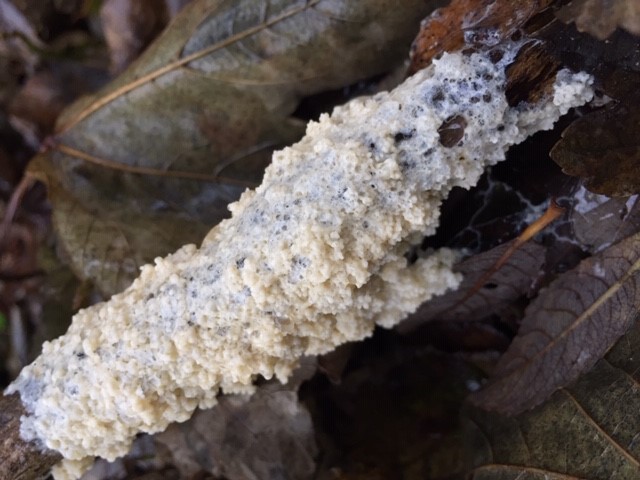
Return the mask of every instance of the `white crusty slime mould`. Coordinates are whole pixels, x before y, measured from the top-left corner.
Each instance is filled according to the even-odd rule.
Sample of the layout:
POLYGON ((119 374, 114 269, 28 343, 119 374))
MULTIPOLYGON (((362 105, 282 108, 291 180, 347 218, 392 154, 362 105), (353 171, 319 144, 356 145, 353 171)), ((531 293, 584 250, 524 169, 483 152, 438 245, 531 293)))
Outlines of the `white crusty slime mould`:
POLYGON ((160 432, 172 422, 187 420, 196 407, 211 408, 220 392, 251 392, 257 375, 286 381, 302 356, 326 353, 340 344, 369 337, 376 324, 390 328, 426 300, 457 286, 461 278, 451 270, 457 254, 447 250, 436 251, 408 266, 404 256, 410 243, 434 232, 438 224, 440 204, 454 186, 471 187, 486 167, 504 159, 506 150, 538 130, 547 129, 570 108, 592 99, 591 78, 586 73, 559 72, 552 95, 534 105, 509 106, 505 97, 505 68, 518 50, 514 45, 496 63, 484 52, 446 54, 390 92, 354 100, 308 125, 306 136, 297 144, 275 153, 261 185, 230 206, 232 217, 213 228, 199 249, 191 244, 142 268, 139 278, 124 292, 105 302, 77 312, 66 335, 44 345, 42 355, 22 372, 6 392, 19 392, 28 414, 22 418, 21 435, 62 453, 64 460, 55 472, 56 478, 77 478, 97 455, 110 460, 126 453, 137 432, 160 432), (443 139, 441 127, 454 119, 457 131, 443 139))

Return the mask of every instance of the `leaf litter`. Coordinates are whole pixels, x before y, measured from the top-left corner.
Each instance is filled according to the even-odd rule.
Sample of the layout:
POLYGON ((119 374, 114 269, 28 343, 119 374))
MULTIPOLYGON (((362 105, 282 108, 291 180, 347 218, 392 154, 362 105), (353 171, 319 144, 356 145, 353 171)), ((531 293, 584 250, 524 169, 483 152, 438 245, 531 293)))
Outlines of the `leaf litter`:
MULTIPOLYGON (((615 474, 621 474, 620 478, 637 478, 632 476, 624 477, 628 473, 634 474, 638 471, 633 469, 636 465, 632 460, 638 456, 633 449, 633 442, 629 443, 616 438, 620 435, 635 434, 638 430, 633 422, 633 416, 629 414, 625 417, 625 401, 629 406, 637 401, 637 394, 630 384, 620 379, 625 376, 620 374, 618 364, 614 365, 614 371, 605 369, 600 376, 592 376, 591 372, 598 372, 602 361, 599 361, 590 373, 583 374, 577 382, 552 394, 550 401, 531 411, 514 418, 507 419, 499 414, 482 412, 476 410, 466 418, 475 418, 476 425, 486 425, 476 418, 484 416, 489 419, 488 421, 491 428, 483 429, 484 438, 478 439, 477 435, 470 435, 466 440, 476 440, 472 450, 468 448, 468 444, 459 438, 454 442, 449 441, 449 437, 444 441, 437 440, 450 450, 446 455, 431 446, 427 449, 421 449, 424 445, 419 445, 408 454, 402 452, 383 442, 376 446, 371 451, 378 453, 387 449, 390 453, 388 457, 390 463, 385 466, 374 467, 351 464, 352 468, 342 478, 389 478, 390 472, 394 472, 393 467, 390 471, 388 466, 394 462, 393 455, 404 456, 403 464, 406 472, 416 475, 418 471, 423 474, 422 478, 442 478, 454 471, 461 471, 459 465, 453 465, 452 457, 457 459, 456 455, 468 455, 473 452, 475 456, 472 463, 474 478, 502 478, 501 474, 508 478, 518 475, 522 478, 543 478, 539 475, 548 475, 552 478, 566 478, 566 475, 582 475, 586 478, 609 478, 615 474), (556 452, 560 451, 560 447, 565 445, 559 440, 554 440, 550 432, 559 431, 558 436, 571 439, 577 445, 590 447, 584 451, 597 453, 592 453, 593 458, 597 458, 598 452, 597 448, 603 448, 608 454, 603 456, 605 465, 597 465, 588 462, 588 455, 580 456, 578 448, 568 451, 565 457, 557 459, 552 455, 556 452), (598 417, 595 412, 597 408, 592 405, 599 400, 604 406, 608 408, 606 414, 623 415, 623 421, 618 420, 610 424, 606 424, 606 415, 598 417), (522 453, 526 449, 518 442, 523 436, 527 443, 526 448, 530 448, 536 454, 527 456, 522 453), (624 402, 614 402, 609 390, 615 387, 619 389, 614 392, 622 397, 624 402), (590 433, 595 431, 596 441, 587 445, 586 438, 590 433), (496 455, 492 457, 485 456, 489 449, 486 443, 481 442, 493 442, 491 447, 496 455), (520 430, 512 428, 500 430, 503 422, 513 426, 514 421, 520 430), (563 413, 566 409, 573 416, 567 416, 571 421, 563 421, 563 413), (561 403, 559 408, 556 400, 559 395, 565 395, 561 403), (567 466, 563 468, 556 468, 558 463, 563 460, 567 466), (575 385, 582 386, 584 391, 576 393, 575 385), (356 477, 358 471, 365 472, 364 477, 360 476, 356 477), (618 429, 612 425, 625 425, 625 428, 618 429), (587 391, 592 393, 590 398, 585 400, 587 391), (623 467, 610 467, 616 462, 623 467), (460 451, 461 445, 467 444, 467 448, 460 451), (425 451, 429 452, 428 458, 424 457, 425 451), (592 404, 587 403, 588 399, 593 399, 592 404), (615 382, 605 382, 614 378, 615 382), (575 422, 575 418, 580 418, 579 422, 575 422), (573 406, 570 405, 569 401, 573 401, 573 406), (504 465, 510 464, 509 469, 504 465), (626 448, 628 455, 624 454, 626 448), (609 462, 611 457, 613 463, 609 462), (570 392, 569 397, 566 392, 570 392), (543 416, 540 412, 545 412, 543 416), (564 471, 568 473, 558 473, 564 471), (592 388, 595 393, 591 392, 592 388), (591 448, 594 444, 596 447, 591 448), (609 455, 612 450, 613 454, 609 455), (565 403, 571 407, 567 407, 565 403)), ((80 260, 71 261, 75 265, 88 265, 94 269, 86 278, 93 278, 106 279, 101 287, 103 291, 111 289, 117 289, 119 284, 126 284, 125 280, 113 278, 115 272, 115 276, 121 275, 126 278, 128 269, 135 270, 137 266, 135 261, 131 262, 131 258, 136 259, 139 252, 129 244, 130 236, 123 230, 128 224, 138 222, 145 227, 149 225, 146 218, 149 204, 155 206, 157 215, 152 215, 152 223, 158 222, 158 227, 148 229, 142 243, 146 242, 148 246, 174 229, 189 228, 190 219, 194 217, 190 211, 183 215, 175 215, 163 224, 162 213, 167 211, 173 215, 175 208, 182 214, 184 209, 181 205, 175 206, 180 202, 176 200, 174 205, 164 199, 158 200, 158 195, 156 191, 166 187, 170 193, 173 189, 179 190, 194 181, 174 177, 172 172, 177 172, 177 177, 183 173, 207 176, 212 180, 216 178, 216 189, 219 185, 220 177, 228 178, 233 188, 233 179, 238 179, 242 182, 246 182, 249 177, 252 181, 260 175, 246 176, 247 168, 235 168, 244 160, 238 160, 234 157, 225 156, 220 153, 215 158, 223 158, 222 162, 216 159, 218 167, 208 165, 202 174, 200 169, 187 170, 178 161, 174 162, 170 161, 160 164, 130 161, 120 156, 121 150, 116 144, 116 155, 112 155, 108 148, 114 142, 114 138, 119 138, 112 132, 123 132, 122 127, 120 130, 114 129, 109 130, 109 122, 107 122, 107 135, 102 138, 91 139, 91 142, 85 143, 84 131, 76 137, 75 130, 86 130, 86 134, 100 132, 100 129, 96 127, 99 123, 94 123, 91 128, 84 124, 90 122, 93 112, 67 131, 64 131, 64 125, 70 118, 72 122, 82 116, 82 112, 87 112, 92 108, 86 106, 105 97, 103 93, 97 96, 81 102, 80 107, 73 107, 76 113, 67 113, 60 123, 57 138, 50 145, 54 148, 38 161, 48 161, 53 159, 55 163, 53 167, 38 165, 33 169, 33 174, 42 178, 46 176, 50 183, 50 189, 53 184, 53 189, 57 189, 58 194, 69 197, 57 203, 54 209, 54 215, 59 206, 62 205, 61 210, 67 216, 59 214, 57 222, 62 226, 61 231, 70 231, 74 229, 73 220, 78 217, 80 223, 92 224, 90 228, 83 227, 78 234, 70 233, 71 241, 63 240, 63 245, 74 247, 73 253, 81 255, 80 260), (104 208, 99 199, 99 195, 89 194, 88 202, 84 202, 84 198, 78 198, 78 192, 88 186, 96 189, 100 195, 105 194, 107 208, 104 208), (133 208, 122 217, 122 212, 131 206, 127 192, 136 192, 138 188, 141 194, 140 205, 133 204, 133 208), (107 270, 111 267, 101 264, 100 258, 109 258, 112 255, 115 259, 116 269, 112 271, 107 270), (138 178, 134 178, 136 168, 141 169, 139 173, 146 173, 153 178, 142 181, 138 178), (168 172, 168 178, 162 179, 162 183, 157 180, 163 172, 168 172), (112 239, 107 245, 101 245, 104 237, 112 239), (95 188, 94 184, 99 184, 105 179, 107 184, 95 188), (105 161, 103 165, 97 165, 95 161, 105 161), (64 203, 71 204, 73 208, 69 207, 65 209, 64 203), (114 167, 118 170, 116 173, 110 172, 114 167), (146 196, 157 201, 154 204, 146 196), (74 162, 72 169, 67 165, 74 162), (185 219, 183 223, 179 223, 181 218, 185 219), (125 200, 118 197, 121 193, 125 200), (81 154, 87 158, 78 158, 81 154), (123 164, 127 166, 121 170, 123 164), (98 222, 94 217, 98 215, 98 222), (84 148, 88 145, 92 148, 84 148), (83 239, 82 233, 86 234, 83 239), (79 143, 74 143, 77 139, 79 143), (132 169, 127 172, 127 168, 132 169)), ((571 210, 567 218, 561 222, 565 230, 559 228, 553 230, 552 235, 543 235, 537 239, 537 243, 530 243, 515 252, 513 259, 515 263, 510 265, 508 261, 504 268, 504 272, 498 271, 487 284, 487 288, 483 289, 483 293, 490 293, 485 299, 484 306, 480 305, 471 309, 468 314, 460 314, 460 319, 466 318, 479 319, 481 313, 487 313, 491 316, 496 314, 500 317, 508 315, 507 311, 513 313, 514 303, 527 302, 530 296, 535 296, 540 288, 548 284, 548 280, 557 274, 551 266, 546 264, 549 260, 549 249, 548 238, 554 235, 561 236, 566 234, 565 228, 569 225, 572 237, 568 239, 576 245, 574 246, 586 255, 597 253, 606 255, 613 244, 622 240, 637 232, 637 210, 635 204, 631 199, 625 197, 613 199, 602 198, 600 203, 592 208, 580 211, 576 208, 571 210), (544 269, 548 274, 547 280, 542 280, 542 284, 535 284, 540 281, 535 275, 544 269), (500 297, 499 292, 504 292, 513 286, 517 287, 504 298, 500 297), (515 275, 519 260, 524 270, 515 275), (499 276, 504 275, 504 280, 499 276)), ((230 151, 236 148, 242 148, 246 143, 242 135, 237 133, 253 129, 253 124, 249 123, 236 124, 235 128, 227 128, 227 124, 234 122, 234 117, 224 113, 208 111, 205 119, 198 123, 198 127, 206 138, 206 148, 224 153, 226 147, 230 151)), ((366 371, 366 363, 362 364, 363 360, 363 355, 361 350, 357 348, 346 353, 346 359, 340 360, 339 365, 331 368, 332 382, 341 383, 346 379, 357 378, 355 385, 362 385, 361 380, 372 381, 378 385, 395 385, 397 389, 402 383, 399 379, 409 376, 404 369, 404 377, 398 374, 402 369, 393 371, 382 381, 376 380, 381 370, 371 369, 364 374, 362 368, 364 364, 366 371)), ((459 367, 452 367, 450 363, 451 358, 447 355, 443 357, 439 353, 434 357, 429 355, 429 361, 424 364, 426 369, 431 364, 439 375, 456 372, 456 385, 460 386, 459 382, 468 381, 468 390, 475 390, 482 381, 477 374, 470 374, 468 370, 461 371, 459 367), (439 363, 436 357, 443 358, 447 358, 447 361, 439 363)), ((467 259, 469 274, 474 275, 478 278, 486 271, 482 266, 484 262, 488 266, 499 257, 499 253, 507 247, 498 247, 495 252, 489 251, 473 255, 467 259)), ((386 423, 382 422, 383 426, 386 425, 390 428, 382 431, 392 431, 398 412, 393 408, 389 408, 389 405, 398 406, 388 402, 376 415, 370 412, 370 415, 362 415, 363 424, 369 423, 368 428, 379 428, 381 421, 375 421, 385 414, 389 416, 386 423)), ((144 64, 147 60, 151 65, 146 69, 135 66, 130 72, 136 72, 129 76, 127 81, 123 82, 120 86, 127 85, 127 82, 135 81, 135 75, 140 73, 144 75, 155 68, 162 68, 163 63, 174 61, 182 53, 174 51, 170 54, 173 55, 172 60, 161 60, 153 65, 151 53, 140 63, 144 64)), ((440 413, 432 416, 429 421, 443 419, 447 422, 454 418, 463 396, 461 390, 456 390, 456 395, 450 397, 452 409, 447 413, 440 413)), ((481 327, 476 330, 482 339, 474 345, 484 345, 486 349, 502 343, 490 340, 495 333, 486 328, 490 325, 485 322, 477 324, 481 327)), ((610 358, 617 352, 622 341, 627 341, 629 349, 638 344, 637 338, 632 335, 633 331, 623 338, 610 352, 607 357, 607 361, 613 362, 610 358)), ((635 371, 632 365, 627 365, 631 357, 629 350, 622 350, 618 355, 620 362, 625 363, 624 367, 628 372, 635 371)), ((466 346, 453 347, 458 362, 462 357, 464 362, 470 362, 466 365, 477 365, 466 352, 460 352, 455 350, 467 348, 466 346)), ((117 96, 95 110, 95 116, 100 116, 103 110, 113 108, 119 101, 117 96)), ((487 236, 481 241, 490 244, 500 236, 486 228, 482 233, 487 236)), ((594 263, 592 267, 592 273, 605 274, 610 265, 606 262, 602 263, 597 267, 594 263)), ((251 416, 251 406, 245 406, 246 410, 242 410, 242 405, 234 405, 230 411, 232 417, 239 412, 244 412, 251 416)), ((373 437, 363 425, 362 433, 357 435, 362 439, 370 438, 374 444, 381 437, 373 437)), ((141 91, 132 90, 124 96, 128 97, 138 95, 145 97, 147 94, 141 86, 141 91)), ((120 119, 124 119, 124 123, 137 121, 140 117, 124 115, 120 119)), ((350 388, 357 393, 359 388, 349 381, 346 386, 336 386, 336 388, 350 388)), ((126 472, 121 470, 118 476, 129 475, 132 479, 135 475, 131 469, 125 468, 126 472)), ((429 381, 424 383, 424 389, 433 391, 433 376, 429 381)), ((191 74, 190 67, 205 68, 204 62, 200 63, 188 64, 187 69, 191 74)), ((297 402, 290 393, 283 405, 288 401, 290 406, 297 402)), ((281 121, 290 121, 289 112, 285 114, 279 113, 281 121)), ((199 186, 191 189, 196 191, 195 197, 201 194, 201 190, 209 187, 199 186)), ((422 428, 424 417, 420 416, 421 421, 416 424, 414 416, 412 421, 418 429, 422 428)), ((146 101, 150 104, 156 102, 159 97, 151 95, 146 101)), ((228 77, 225 81, 233 82, 239 79, 238 75, 228 77)), ((145 235, 144 228, 134 232, 130 235, 145 235)), ((252 435, 245 438, 255 440, 259 434, 257 429, 252 435)), ((540 297, 545 296, 552 287, 548 287, 540 293, 540 297)), ((420 396, 411 396, 412 402, 420 402, 420 396)), ((421 339, 427 345, 431 345, 432 339, 421 339)), ((236 423, 236 427, 241 429, 247 426, 243 421, 241 425, 236 423)), ((145 159, 148 152, 142 151, 139 157, 145 159)), ((518 174, 528 181, 532 182, 528 175, 518 174)), ((187 33, 183 32, 182 36, 178 35, 173 38, 185 38, 187 33)), ((628 85, 628 81, 623 79, 621 86, 628 85)), ((384 362, 384 355, 378 350, 375 355, 381 355, 384 362)), ((465 307, 470 308, 469 301, 474 298, 470 298, 466 303, 465 307)), ((197 159, 201 158, 195 153, 189 153, 197 159)), ((454 421, 444 431, 454 427, 454 421)), ((408 421, 401 424, 410 426, 412 422, 408 421)), ((461 344, 462 334, 458 334, 458 340, 461 344)), ((245 91, 252 90, 254 86, 246 87, 245 91)), ((297 91, 294 96, 297 98, 302 94, 297 91)), ((595 361, 599 360, 596 355, 591 353, 595 361)), ((312 382, 323 382, 316 377, 312 382)), ((443 400, 434 400, 434 406, 443 400)), ((480 31, 476 28, 472 33, 476 34, 480 31)), ((251 153, 250 155, 260 156, 259 153, 251 153)), ((250 140, 256 144, 255 136, 250 140)), ((195 148, 186 142, 188 148, 195 148)), ((347 410, 351 416, 354 410, 347 410)), ((491 22, 491 14, 486 21, 491 22)), ((222 78, 226 75, 222 73, 218 78, 222 78)), ((146 105, 142 99, 140 105, 146 105)), ((296 121, 292 121, 295 130, 296 121)), ((323 444, 322 449, 327 448, 331 449, 323 444)), ((357 457, 361 460, 366 457, 361 456, 357 457)), ((485 23, 479 22, 480 28, 485 23)), ((526 88, 519 87, 526 93, 526 88)), ((247 447, 249 452, 254 447, 247 447)), ((438 412, 437 405, 433 411, 438 412)), ((310 412, 315 415, 313 407, 310 412)), ((238 70, 230 69, 237 74, 238 70)), ((226 461, 233 462, 229 457, 226 461)), ((160 85, 160 88, 165 88, 165 85, 160 85)), ((365 393, 364 398, 370 398, 365 393)), ((185 426, 187 434, 189 429, 185 426)), ((205 431, 203 437, 209 432, 205 431)), ((208 156, 213 156, 210 151, 208 156)), ((458 323, 464 325, 464 321, 458 323)), ((503 349, 499 345, 497 349, 503 349)), ((286 422, 283 426, 286 430, 286 422)), ((368 389, 369 393, 374 390, 368 389)), ((340 403, 344 406, 349 404, 340 403)), ((257 406, 258 410, 263 407, 257 406)), ((168 476, 163 478, 174 478, 168 476)), ((158 82, 155 79, 152 83, 158 82)), ((473 8, 478 8, 476 4, 473 8)), ((165 114, 165 119, 169 116, 165 114)), ((566 268, 571 268, 571 264, 566 268)), ((533 393, 529 391, 527 395, 533 393)), ((280 418, 276 414, 275 418, 280 418)), ((223 421, 218 418, 218 422, 223 421)), ((175 471, 171 475, 176 475, 175 471)), ((171 107, 176 106, 172 103, 171 107)), ((391 395, 390 399, 395 398, 391 395)), ((345 401, 341 398, 340 402, 345 401)), ((218 70, 215 75, 219 74, 218 70)))
POLYGON ((473 396, 472 400, 476 405, 508 414, 516 414, 542 403, 557 389, 574 381, 583 373, 588 371, 627 330, 633 324, 640 306, 640 235, 638 233, 583 261, 576 268, 566 273, 550 284, 527 308, 518 334, 498 363, 489 384, 473 396))
POLYGON ((640 419, 637 414, 640 403, 639 371, 640 367, 637 346, 640 342, 640 323, 636 320, 631 328, 593 368, 576 382, 555 392, 545 404, 515 417, 509 417, 472 408, 466 409, 463 432, 467 447, 466 458, 470 478, 477 480, 501 478, 516 478, 528 480, 547 478, 556 479, 578 478, 583 479, 636 479, 640 473, 640 446, 636 440, 640 427, 640 419))
POLYGON ((285 388, 277 382, 266 382, 254 396, 231 395, 223 397, 217 406, 209 410, 200 410, 187 422, 170 426, 166 431, 156 436, 157 441, 165 445, 172 453, 174 462, 184 477, 194 476, 201 472, 206 472, 232 480, 259 480, 269 478, 286 478, 299 479, 312 478, 315 471, 318 451, 312 419, 306 407, 298 401, 297 390, 301 382, 313 375, 316 368, 315 359, 307 359, 294 375, 294 379, 285 388))

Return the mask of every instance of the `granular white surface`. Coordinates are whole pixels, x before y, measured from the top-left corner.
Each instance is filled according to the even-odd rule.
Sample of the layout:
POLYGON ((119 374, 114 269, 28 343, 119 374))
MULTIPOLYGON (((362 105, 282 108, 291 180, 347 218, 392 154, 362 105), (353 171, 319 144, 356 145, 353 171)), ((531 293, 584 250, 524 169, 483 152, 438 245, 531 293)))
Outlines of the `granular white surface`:
POLYGON ((486 54, 447 54, 391 92, 355 100, 309 125, 306 136, 298 143, 275 154, 262 184, 230 207, 234 215, 212 230, 199 249, 191 244, 143 269, 139 278, 123 293, 78 313, 66 335, 43 346, 43 353, 6 391, 20 393, 28 414, 22 421, 22 435, 61 452, 65 458, 56 478, 76 478, 96 455, 109 459, 125 454, 136 433, 162 431, 171 422, 187 420, 196 407, 212 407, 221 388, 224 392, 250 392, 256 375, 286 380, 301 356, 324 353, 343 343, 370 336, 375 325, 392 326, 432 296, 456 287, 460 279, 450 270, 456 254, 444 249, 408 266, 403 255, 411 242, 435 231, 441 203, 453 186, 474 186, 485 167, 503 159, 506 149, 539 129, 547 128, 570 108, 591 99, 590 76, 561 72, 556 83, 555 95, 538 105, 509 108, 504 93, 504 68, 514 52, 507 52, 499 63, 493 64, 486 54), (467 123, 458 144, 443 147, 438 129, 447 120, 457 116, 467 123))

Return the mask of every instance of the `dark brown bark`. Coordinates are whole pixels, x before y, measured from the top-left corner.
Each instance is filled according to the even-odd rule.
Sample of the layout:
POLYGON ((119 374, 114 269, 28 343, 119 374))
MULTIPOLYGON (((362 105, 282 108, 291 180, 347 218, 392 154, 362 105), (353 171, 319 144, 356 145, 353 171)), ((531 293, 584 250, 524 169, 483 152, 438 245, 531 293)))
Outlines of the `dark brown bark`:
POLYGON ((0 480, 33 480, 41 478, 46 475, 52 466, 62 458, 58 452, 51 450, 43 450, 33 442, 26 442, 20 438, 20 418, 25 413, 24 408, 17 393, 9 396, 0 396, 0 480))
POLYGON ((413 44, 409 72, 411 74, 431 64, 432 59, 445 52, 449 52, 463 48, 484 45, 497 41, 504 41, 524 27, 527 22, 555 2, 557 0, 453 0, 444 7, 435 11, 423 21, 420 31, 413 44), (487 34, 492 35, 497 34, 498 39, 484 38, 487 34))

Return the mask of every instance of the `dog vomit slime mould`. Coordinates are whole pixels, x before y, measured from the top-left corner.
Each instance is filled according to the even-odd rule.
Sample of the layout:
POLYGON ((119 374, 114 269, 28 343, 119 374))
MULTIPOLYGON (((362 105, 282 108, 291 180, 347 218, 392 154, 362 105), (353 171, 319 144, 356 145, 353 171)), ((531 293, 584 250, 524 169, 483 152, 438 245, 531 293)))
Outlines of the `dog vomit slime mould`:
POLYGON ((137 432, 157 432, 189 418, 196 407, 211 408, 220 392, 251 392, 257 375, 286 381, 302 356, 326 353, 340 344, 369 336, 376 325, 391 327, 429 298, 457 286, 460 278, 450 269, 457 255, 444 249, 408 265, 404 256, 410 244, 436 230, 440 204, 454 186, 474 186, 485 167, 503 159, 507 149, 538 130, 547 129, 567 110, 592 99, 591 78, 583 73, 559 72, 552 96, 535 105, 509 106, 505 97, 505 68, 517 51, 515 46, 494 64, 487 53, 447 54, 391 92, 354 100, 310 124, 302 141, 275 154, 261 185, 230 206, 233 216, 212 229, 199 249, 190 244, 142 269, 140 276, 127 290, 104 303, 79 311, 65 336, 44 345, 42 355, 9 386, 6 393, 19 392, 27 413, 21 424, 21 436, 62 453, 64 460, 54 473, 60 479, 77 478, 97 455, 110 460, 125 454, 137 432))

